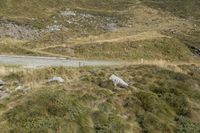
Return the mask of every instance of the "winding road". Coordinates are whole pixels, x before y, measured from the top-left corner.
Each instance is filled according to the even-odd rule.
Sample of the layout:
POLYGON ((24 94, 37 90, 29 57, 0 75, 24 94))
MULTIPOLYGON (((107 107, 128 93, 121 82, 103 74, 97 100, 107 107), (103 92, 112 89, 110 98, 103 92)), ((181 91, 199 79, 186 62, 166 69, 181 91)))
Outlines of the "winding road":
POLYGON ((30 56, 26 56, 8 55, 0 55, 0 64, 5 65, 17 65, 30 68, 44 67, 55 66, 60 66, 73 67, 90 66, 104 66, 119 65, 123 63, 121 62, 114 61, 110 61, 92 60, 85 60, 73 59, 69 59, 53 57, 46 57, 30 56))

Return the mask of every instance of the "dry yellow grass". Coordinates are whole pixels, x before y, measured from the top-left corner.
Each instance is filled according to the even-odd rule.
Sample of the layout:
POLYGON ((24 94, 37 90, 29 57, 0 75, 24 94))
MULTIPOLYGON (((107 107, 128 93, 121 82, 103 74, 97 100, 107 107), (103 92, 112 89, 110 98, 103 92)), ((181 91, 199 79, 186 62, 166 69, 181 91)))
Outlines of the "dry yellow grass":
POLYGON ((110 33, 103 34, 98 36, 90 36, 86 38, 79 38, 72 40, 71 40, 65 44, 59 45, 55 45, 41 48, 37 48, 37 50, 43 50, 51 48, 62 47, 72 47, 76 45, 84 45, 96 43, 111 43, 116 42, 116 43, 120 42, 131 41, 136 41, 149 40, 159 38, 170 38, 169 36, 163 35, 160 33, 156 31, 150 31, 144 32, 137 34, 130 35, 126 35, 127 33, 132 34, 128 32, 126 32, 123 30, 118 30, 118 31, 110 33))
POLYGON ((0 77, 2 77, 11 73, 15 73, 23 70, 24 69, 18 66, 14 66, 4 65, 0 65, 0 77))

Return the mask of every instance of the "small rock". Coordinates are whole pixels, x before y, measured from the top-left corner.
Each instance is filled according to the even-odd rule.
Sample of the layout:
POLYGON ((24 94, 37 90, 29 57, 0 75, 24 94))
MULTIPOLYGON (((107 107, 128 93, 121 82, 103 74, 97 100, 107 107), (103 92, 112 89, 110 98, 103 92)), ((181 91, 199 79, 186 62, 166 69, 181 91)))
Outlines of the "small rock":
POLYGON ((55 82, 64 83, 64 79, 60 77, 53 77, 53 78, 48 80, 48 82, 55 82))
POLYGON ((15 88, 15 91, 18 91, 23 89, 23 86, 17 86, 19 87, 15 88))
POLYGON ((56 20, 54 20, 54 23, 58 23, 58 21, 56 20))
POLYGON ((0 100, 4 100, 3 99, 10 96, 10 94, 5 92, 6 91, 1 91, 0 94, 0 100))
POLYGON ((29 92, 30 90, 30 88, 26 88, 23 86, 19 86, 14 90, 17 92, 24 93, 24 94, 29 92))
POLYGON ((62 25, 49 25, 48 27, 47 25, 46 32, 51 32, 60 31, 62 27, 62 25))
POLYGON ((76 16, 76 13, 75 12, 70 10, 70 9, 65 10, 67 11, 61 11, 61 13, 60 14, 65 17, 70 16, 76 16))
POLYGON ((17 80, 15 81, 14 82, 15 85, 19 85, 20 83, 21 82, 17 80))
POLYGON ((41 31, 32 27, 29 25, 18 24, 18 23, 6 20, 0 20, 0 38, 3 37, 9 37, 21 40, 31 40, 35 38, 39 37, 39 36, 41 33, 41 31))
POLYGON ((104 28, 102 29, 109 31, 113 31, 117 29, 118 27, 119 26, 115 23, 109 23, 101 27, 104 28))
POLYGON ((3 90, 4 88, 4 86, 0 86, 0 90, 3 90))
POLYGON ((5 84, 5 82, 1 80, 0 81, 0 86, 6 85, 5 84))

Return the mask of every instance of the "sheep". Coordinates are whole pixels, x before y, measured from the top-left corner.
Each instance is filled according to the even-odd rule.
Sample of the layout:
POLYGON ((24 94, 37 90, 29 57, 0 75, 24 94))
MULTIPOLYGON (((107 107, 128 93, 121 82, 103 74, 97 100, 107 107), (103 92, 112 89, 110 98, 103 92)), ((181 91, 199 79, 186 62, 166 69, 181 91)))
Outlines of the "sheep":
POLYGON ((115 75, 111 75, 109 79, 110 80, 113 82, 114 86, 118 86, 123 88, 127 88, 128 86, 128 84, 123 80, 115 75))

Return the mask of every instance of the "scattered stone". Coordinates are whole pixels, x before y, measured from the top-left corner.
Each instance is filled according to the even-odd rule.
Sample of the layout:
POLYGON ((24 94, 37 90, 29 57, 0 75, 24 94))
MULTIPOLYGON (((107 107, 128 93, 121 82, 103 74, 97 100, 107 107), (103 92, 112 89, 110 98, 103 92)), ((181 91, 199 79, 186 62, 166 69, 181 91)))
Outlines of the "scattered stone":
POLYGON ((69 16, 76 16, 76 13, 75 12, 70 10, 71 9, 66 9, 65 11, 61 11, 60 15, 61 13, 61 15, 66 17, 69 16))
POLYGON ((85 18, 91 18, 96 16, 89 14, 84 14, 82 13, 79 15, 85 18))
POLYGON ((56 20, 54 20, 54 23, 58 23, 58 21, 56 20))
POLYGON ((66 10, 62 11, 60 11, 58 15, 64 19, 64 20, 68 25, 68 26, 72 25, 81 29, 81 33, 82 31, 86 32, 88 31, 87 27, 88 25, 93 29, 101 29, 112 31, 119 27, 118 26, 116 23, 117 18, 115 17, 106 16, 90 14, 91 13, 81 13, 77 11, 72 10, 68 8, 66 10))
POLYGON ((23 86, 17 86, 19 87, 15 88, 15 91, 18 91, 23 89, 23 86))
POLYGON ((3 90, 4 88, 4 86, 0 86, 0 90, 3 90))
POLYGON ((21 81, 18 80, 14 81, 15 86, 16 85, 19 85, 21 83, 19 82, 21 81))
POLYGON ((48 83, 53 82, 64 83, 64 79, 60 77, 53 77, 53 78, 48 80, 48 83))
POLYGON ((1 80, 0 81, 0 86, 6 85, 5 84, 5 82, 1 80))
POLYGON ((10 94, 11 93, 13 92, 9 89, 7 88, 6 87, 5 92, 10 94))
POLYGON ((30 88, 27 88, 23 86, 19 86, 14 90, 17 92, 24 93, 25 94, 29 92, 30 90, 30 88))
POLYGON ((200 49, 189 44, 187 44, 188 47, 195 55, 200 56, 200 49))
POLYGON ((0 38, 3 37, 9 37, 22 40, 31 40, 35 38, 40 36, 41 32, 40 30, 32 28, 31 26, 23 24, 19 24, 15 22, 4 20, 0 20, 0 38))
POLYGON ((62 25, 50 25, 52 26, 47 26, 46 31, 47 32, 51 32, 60 31, 62 27, 62 25))
POLYGON ((118 27, 119 26, 115 23, 109 23, 101 27, 105 30, 108 31, 113 31, 117 29, 118 27))
POLYGON ((112 81, 114 85, 122 88, 127 88, 128 87, 128 83, 127 83, 122 79, 118 77, 115 75, 111 75, 109 79, 110 80, 112 81))
POLYGON ((0 100, 4 100, 3 99, 10 96, 10 94, 4 91, 0 91, 0 100))

